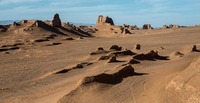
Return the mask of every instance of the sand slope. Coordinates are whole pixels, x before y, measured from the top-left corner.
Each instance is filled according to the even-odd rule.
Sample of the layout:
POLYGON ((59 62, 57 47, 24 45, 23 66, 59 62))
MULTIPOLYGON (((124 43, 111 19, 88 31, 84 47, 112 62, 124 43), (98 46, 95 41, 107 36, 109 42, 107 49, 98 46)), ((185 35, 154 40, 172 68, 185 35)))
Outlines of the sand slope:
POLYGON ((200 102, 199 97, 200 99, 200 93, 198 92, 200 88, 199 87, 200 79, 199 81, 200 64, 200 59, 199 57, 195 59, 194 59, 189 66, 175 77, 167 84, 166 89, 167 92, 166 93, 167 98, 166 98, 166 102, 169 103, 176 103, 174 102, 183 103, 198 103, 200 102), (170 98, 171 99, 167 99, 168 98, 170 98))

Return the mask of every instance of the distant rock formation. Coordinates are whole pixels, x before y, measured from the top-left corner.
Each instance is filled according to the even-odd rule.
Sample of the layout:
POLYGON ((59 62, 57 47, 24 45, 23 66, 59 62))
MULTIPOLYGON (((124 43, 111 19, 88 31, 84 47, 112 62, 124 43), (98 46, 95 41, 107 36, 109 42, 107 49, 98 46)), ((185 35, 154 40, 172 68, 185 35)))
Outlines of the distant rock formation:
POLYGON ((44 25, 45 25, 43 21, 39 20, 36 20, 33 24, 32 26, 40 27, 44 27, 44 25))
POLYGON ((112 19, 113 18, 111 18, 107 16, 108 17, 102 17, 104 16, 100 15, 97 20, 96 23, 97 27, 99 25, 109 24, 110 25, 114 25, 114 23, 112 19))
POLYGON ((163 29, 172 28, 174 29, 179 28, 186 28, 188 26, 183 26, 172 24, 168 25, 170 26, 166 25, 163 25, 162 29, 163 27, 163 29))
POLYGON ((138 28, 137 25, 133 25, 135 26, 130 26, 130 29, 133 30, 139 30, 139 26, 138 28))
POLYGON ((126 34, 133 34, 126 28, 121 28, 121 33, 125 35, 126 34))
POLYGON ((169 26, 165 25, 164 24, 162 28, 165 29, 169 28, 169 26))
POLYGON ((27 20, 24 20, 20 21, 20 23, 21 25, 27 23, 29 21, 27 20))
POLYGON ((11 27, 21 26, 20 25, 20 24, 16 22, 15 21, 12 25, 11 23, 11 27))
POLYGON ((52 26, 55 27, 61 27, 61 21, 59 15, 60 14, 55 14, 53 19, 52 22, 52 26))
POLYGON ((179 28, 181 26, 178 25, 173 24, 169 25, 169 28, 179 28))
POLYGON ((144 24, 143 27, 143 29, 153 29, 151 26, 151 24, 144 24))
POLYGON ((132 34, 129 30, 131 26, 129 25, 124 24, 121 28, 121 33, 125 35, 126 34, 132 34))

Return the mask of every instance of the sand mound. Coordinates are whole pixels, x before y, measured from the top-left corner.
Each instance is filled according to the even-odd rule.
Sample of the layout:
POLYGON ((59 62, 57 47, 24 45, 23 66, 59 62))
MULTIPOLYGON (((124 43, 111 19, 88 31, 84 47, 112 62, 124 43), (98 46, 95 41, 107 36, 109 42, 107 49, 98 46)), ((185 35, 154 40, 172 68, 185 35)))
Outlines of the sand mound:
POLYGON ((165 89, 166 89, 167 93, 166 94, 166 100, 164 100, 168 103, 200 103, 200 92, 197 91, 200 91, 200 86, 199 88, 200 82, 200 58, 199 58, 197 59, 196 59, 182 72, 169 82, 165 89))
POLYGON ((79 64, 78 64, 74 67, 72 68, 75 69, 80 69, 85 67, 86 66, 92 65, 93 63, 88 62, 84 62, 79 64))
POLYGON ((122 49, 123 48, 117 45, 112 45, 110 48, 111 51, 121 51, 122 49))
MULTIPOLYGON (((83 78, 81 82, 80 81, 80 86, 76 89, 72 91, 72 92, 61 98, 58 102, 59 103, 72 103, 72 102, 76 103, 80 103, 80 100, 82 103, 91 102, 92 99, 90 99, 91 97, 98 98, 98 96, 94 96, 97 94, 95 93, 102 93, 102 91, 110 85, 115 85, 122 82, 124 78, 131 76, 132 76, 136 73, 135 72, 134 68, 130 65, 129 65, 112 74, 106 74, 104 73, 97 75, 83 78), (90 96, 90 98, 87 98, 87 96, 90 96)), ((103 103, 102 99, 101 101, 97 101, 95 102, 99 102, 103 103)))
POLYGON ((102 47, 99 47, 95 52, 91 52, 90 55, 94 55, 101 54, 109 53, 109 51, 105 51, 102 47))
POLYGON ((184 56, 184 54, 180 52, 173 52, 172 54, 171 52, 170 59, 178 59, 184 56))
POLYGON ((117 72, 113 74, 105 74, 105 73, 94 76, 84 78, 82 82, 82 84, 85 84, 83 85, 90 83, 98 82, 98 83, 113 84, 117 84, 121 82, 122 82, 123 78, 125 78, 129 76, 133 76, 135 73, 134 68, 130 65, 127 66, 123 68, 117 72))
MULTIPOLYGON (((138 76, 145 75, 145 73, 136 73, 134 69, 131 65, 128 65, 115 72, 109 73, 103 73, 98 75, 86 77, 82 79, 82 80, 78 82, 78 86, 76 89, 72 91, 68 94, 62 97, 58 102, 59 103, 86 103, 90 102, 94 103, 103 103, 105 102, 103 98, 105 98, 106 94, 105 96, 105 92, 111 90, 113 86, 116 86, 124 80, 122 79, 132 76, 138 76), (88 97, 90 98, 87 98, 88 97)), ((111 93, 106 93, 108 95, 111 93)))
POLYGON ((111 63, 120 62, 122 61, 117 60, 117 57, 116 56, 112 56, 109 60, 108 63, 111 63))
POLYGON ((132 64, 139 64, 140 62, 134 59, 132 59, 127 63, 132 64))
POLYGON ((109 60, 110 58, 110 56, 102 56, 97 60, 109 60))

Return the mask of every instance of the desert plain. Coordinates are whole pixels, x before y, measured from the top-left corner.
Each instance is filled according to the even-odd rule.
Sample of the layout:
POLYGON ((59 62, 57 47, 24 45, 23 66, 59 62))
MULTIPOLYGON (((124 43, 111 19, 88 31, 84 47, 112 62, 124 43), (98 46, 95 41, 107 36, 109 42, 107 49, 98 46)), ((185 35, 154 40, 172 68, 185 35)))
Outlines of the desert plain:
POLYGON ((62 23, 58 14, 55 14, 52 21, 28 20, 24 20, 8 25, 0 25, 0 31, 0 103, 200 103, 200 50, 200 26, 182 26, 172 25, 159 28, 154 28, 149 24, 144 25, 143 28, 128 25, 116 26, 112 18, 100 16, 98 17, 96 26, 75 26, 69 23, 62 23))

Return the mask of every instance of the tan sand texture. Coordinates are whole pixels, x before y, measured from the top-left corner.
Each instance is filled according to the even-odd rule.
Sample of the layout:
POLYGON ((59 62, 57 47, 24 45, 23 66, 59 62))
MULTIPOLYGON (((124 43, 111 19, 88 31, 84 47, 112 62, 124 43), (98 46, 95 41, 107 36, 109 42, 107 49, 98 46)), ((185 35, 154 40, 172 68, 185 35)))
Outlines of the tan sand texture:
POLYGON ((69 23, 64 23, 60 24, 59 15, 54 18, 54 25, 52 21, 28 20, 24 20, 19 23, 15 23, 11 25, 3 26, 0 35, 0 103, 200 103, 200 81, 199 77, 200 67, 200 27, 196 26, 192 27, 177 28, 143 29, 131 29, 126 26, 116 26, 108 24, 104 21, 101 25, 93 26, 75 26, 69 23), (127 29, 131 34, 121 31, 127 29))

